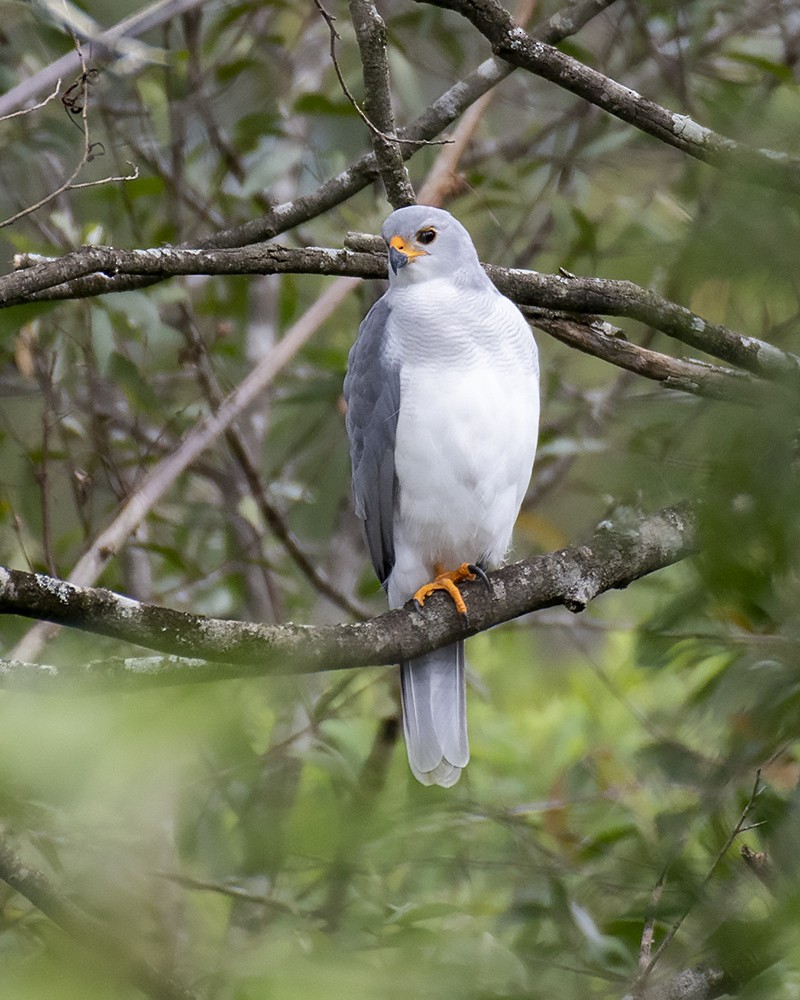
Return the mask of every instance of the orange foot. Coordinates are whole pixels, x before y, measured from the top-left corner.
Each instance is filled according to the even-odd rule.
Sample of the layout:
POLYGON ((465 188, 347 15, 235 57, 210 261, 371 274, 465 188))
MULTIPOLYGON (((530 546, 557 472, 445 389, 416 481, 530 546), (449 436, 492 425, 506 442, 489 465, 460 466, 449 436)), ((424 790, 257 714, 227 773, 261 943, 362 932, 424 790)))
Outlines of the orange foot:
POLYGON ((417 606, 422 607, 430 594, 438 590, 444 590, 451 596, 459 614, 467 615, 467 606, 456 584, 465 581, 474 581, 479 575, 489 588, 491 586, 485 573, 479 566, 464 562, 456 570, 445 572, 439 564, 435 564, 434 569, 436 575, 434 580, 422 586, 412 597, 417 606))

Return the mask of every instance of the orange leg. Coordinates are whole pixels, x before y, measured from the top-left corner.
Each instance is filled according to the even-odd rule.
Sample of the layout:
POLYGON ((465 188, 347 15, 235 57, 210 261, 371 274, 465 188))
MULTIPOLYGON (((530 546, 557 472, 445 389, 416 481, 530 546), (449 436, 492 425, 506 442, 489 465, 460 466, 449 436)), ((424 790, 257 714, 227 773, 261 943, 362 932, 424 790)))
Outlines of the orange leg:
POLYGON ((442 590, 446 591, 454 601, 457 611, 462 615, 467 615, 467 606, 456 584, 465 580, 472 581, 479 575, 488 583, 485 573, 479 567, 465 562, 454 571, 445 572, 440 564, 435 564, 434 569, 436 575, 434 580, 422 586, 413 596, 414 602, 421 607, 429 595, 435 591, 442 590))

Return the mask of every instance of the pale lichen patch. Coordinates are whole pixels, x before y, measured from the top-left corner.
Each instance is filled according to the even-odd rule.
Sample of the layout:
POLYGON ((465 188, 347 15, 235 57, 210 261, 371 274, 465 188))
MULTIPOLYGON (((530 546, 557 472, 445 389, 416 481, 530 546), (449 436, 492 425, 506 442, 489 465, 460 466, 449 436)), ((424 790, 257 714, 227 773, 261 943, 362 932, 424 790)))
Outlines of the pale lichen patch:
POLYGON ((759 148, 758 151, 764 157, 775 162, 789 162, 791 159, 787 153, 767 148, 759 148))
POLYGON ((135 600, 122 595, 115 595, 115 608, 120 618, 132 618, 141 612, 142 605, 135 600))
POLYGON ((711 134, 710 130, 694 121, 690 116, 674 114, 671 117, 673 125, 673 130, 676 135, 689 141, 697 144, 701 144, 705 143, 711 134))
POLYGON ((45 593, 51 594, 60 604, 69 604, 72 600, 74 596, 74 586, 65 582, 46 575, 37 573, 35 576, 37 586, 45 593))

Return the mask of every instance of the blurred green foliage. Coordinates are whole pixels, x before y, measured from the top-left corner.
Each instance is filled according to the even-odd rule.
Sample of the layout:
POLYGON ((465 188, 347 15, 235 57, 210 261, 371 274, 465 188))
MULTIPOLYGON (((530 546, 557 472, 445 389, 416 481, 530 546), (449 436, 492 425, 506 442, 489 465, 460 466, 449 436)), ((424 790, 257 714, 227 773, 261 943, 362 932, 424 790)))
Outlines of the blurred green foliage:
MULTIPOLYGON (((388 997, 623 998, 637 972, 645 922, 655 906, 655 942, 689 913, 656 970, 665 983, 686 970, 715 970, 714 993, 757 999, 800 997, 800 883, 796 877, 800 763, 798 445, 795 401, 777 388, 758 410, 671 394, 540 336, 545 423, 530 501, 519 520, 515 558, 577 540, 617 505, 652 509, 683 497, 696 501, 702 514, 700 556, 598 601, 579 619, 548 611, 470 641, 472 763, 454 790, 424 789, 412 782, 396 732, 397 682, 390 670, 91 696, 0 694, 0 828, 24 858, 76 903, 116 930, 166 975, 175 973, 201 996, 234 1000, 388 997), (764 780, 741 836, 703 884, 749 798, 759 766, 764 780), (737 855, 741 841, 770 856, 770 879, 761 882, 737 855)), ((105 66, 89 94, 90 137, 103 146, 80 180, 139 170, 139 179, 72 191, 0 233, 1 253, 62 254, 86 242, 145 247, 200 238, 311 191, 366 150, 370 139, 341 92, 328 54, 329 32, 310 2, 213 3, 146 36, 148 58, 105 66)), ((145 474, 212 405, 198 372, 208 364, 223 392, 235 385, 331 280, 326 278, 187 278, 116 296, 0 310, 0 563, 64 575, 145 474)), ((722 323, 791 351, 797 347, 800 222, 795 196, 742 183, 679 154, 520 71, 501 85, 462 161, 463 191, 449 206, 470 229, 485 261, 632 280, 722 323)), ((791 3, 709 1, 675 4, 633 0, 598 18, 564 48, 650 98, 741 140, 797 154, 797 14, 791 3)), ((142 600, 238 619, 325 622, 345 615, 317 594, 267 527, 227 444, 218 441, 170 490, 103 577, 103 584, 142 600)), ((346 594, 383 608, 349 507, 349 474, 340 395, 348 348, 377 288, 366 287, 335 314, 241 424, 272 503, 309 556, 346 594)), ((0 883, 0 991, 5 1000, 100 1000, 140 995, 100 955, 73 941, 12 889, 0 883)), ((464 20, 418 4, 385 2, 397 116, 403 124, 487 55, 487 46, 464 20)), ((82 135, 56 99, 36 112, 0 123, 0 214, 4 219, 56 189, 80 158, 82 135)), ((72 47, 71 38, 37 6, 0 1, 0 88, 10 90, 72 47)), ((347 229, 376 232, 389 208, 375 186, 280 238, 293 245, 339 246, 347 229)), ((79 664, 123 649, 111 640, 64 632, 44 649, 45 662, 79 664)), ((342 37, 337 48, 347 83, 360 96, 360 63, 345 4, 331 5, 342 37)), ((684 353, 663 335, 627 322, 626 335, 664 352, 684 353)), ((105 26, 129 14, 125 3, 84 5, 105 26)), ((427 146, 409 164, 418 186, 439 152, 427 146)), ((30 623, 5 618, 0 633, 6 653, 30 623)))

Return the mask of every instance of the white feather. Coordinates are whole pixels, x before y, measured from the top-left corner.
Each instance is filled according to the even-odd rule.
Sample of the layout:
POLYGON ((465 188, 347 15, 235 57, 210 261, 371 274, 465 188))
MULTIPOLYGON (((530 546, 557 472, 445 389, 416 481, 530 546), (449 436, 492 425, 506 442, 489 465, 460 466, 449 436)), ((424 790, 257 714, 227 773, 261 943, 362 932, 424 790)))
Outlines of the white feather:
POLYGON ((529 327, 513 304, 490 289, 458 294, 451 283, 429 282, 405 289, 400 310, 394 310, 386 331, 390 341, 402 341, 401 402, 398 418, 395 458, 399 495, 394 525, 395 565, 389 581, 389 601, 394 607, 408 599, 418 587, 432 578, 435 563, 452 570, 465 561, 496 567, 502 562, 510 543, 512 529, 528 484, 537 442, 539 407, 535 346, 529 327), (402 330, 392 319, 402 315, 402 330))

